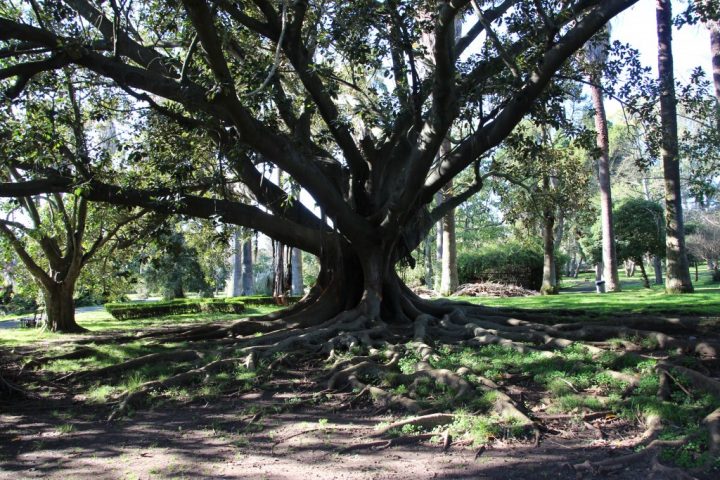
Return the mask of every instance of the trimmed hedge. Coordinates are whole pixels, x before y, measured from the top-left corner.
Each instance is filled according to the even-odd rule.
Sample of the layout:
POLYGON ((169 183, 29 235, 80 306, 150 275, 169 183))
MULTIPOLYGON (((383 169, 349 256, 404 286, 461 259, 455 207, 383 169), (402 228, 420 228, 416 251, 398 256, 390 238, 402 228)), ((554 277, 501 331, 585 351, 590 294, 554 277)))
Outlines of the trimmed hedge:
MULTIPOLYGON (((272 296, 264 295, 250 295, 252 296, 233 297, 239 299, 247 305, 277 305, 276 299, 272 296)), ((302 297, 300 296, 287 296, 286 299, 288 302, 290 304, 298 302, 302 297)))
POLYGON ((135 303, 111 303, 105 304, 106 310, 115 318, 119 320, 146 318, 160 316, 177 315, 191 313, 240 313, 244 311, 245 305, 241 296, 232 298, 220 299, 178 299, 167 301, 135 303))
MULTIPOLYGON (((176 299, 167 301, 151 302, 119 303, 111 303, 105 304, 106 310, 115 318, 119 320, 148 318, 159 316, 178 315, 192 313, 242 313, 246 305, 276 305, 276 300, 271 296, 250 296, 223 298, 176 299)), ((291 296, 286 298, 290 304, 301 300, 299 296, 291 296)))
POLYGON ((492 282, 518 285, 528 289, 539 290, 542 283, 543 261, 543 255, 541 250, 511 242, 483 249, 477 252, 459 254, 458 259, 458 271, 460 284, 478 282, 492 282))

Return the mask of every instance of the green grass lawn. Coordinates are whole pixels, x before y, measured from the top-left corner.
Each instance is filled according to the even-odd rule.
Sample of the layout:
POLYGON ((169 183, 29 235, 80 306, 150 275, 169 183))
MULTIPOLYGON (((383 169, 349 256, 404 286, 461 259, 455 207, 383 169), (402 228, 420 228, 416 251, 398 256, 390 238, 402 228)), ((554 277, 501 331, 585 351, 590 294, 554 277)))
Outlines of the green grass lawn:
MULTIPOLYGON (((594 276, 583 274, 577 279, 564 279, 561 294, 552 296, 514 297, 508 298, 482 297, 457 297, 471 302, 491 306, 530 309, 553 310, 577 310, 579 314, 586 313, 603 316, 609 316, 627 314, 683 315, 716 317, 720 316, 720 284, 712 282, 710 272, 701 269, 697 283, 693 274, 693 281, 695 288, 695 294, 673 295, 665 294, 663 285, 653 285, 648 289, 642 287, 639 273, 629 278, 622 272, 620 276, 622 292, 599 294, 591 292, 577 292, 578 288, 583 286, 594 289, 594 276)), ((652 276, 652 270, 647 274, 652 276)))
MULTIPOLYGON (((90 334, 115 331, 141 330, 146 328, 187 325, 215 322, 230 322, 239 318, 259 316, 278 310, 277 306, 253 306, 247 308, 242 315, 234 314, 214 314, 204 313, 177 315, 139 319, 117 320, 110 315, 104 308, 99 310, 78 312, 75 317, 78 324, 89 330, 90 334)), ((56 340, 70 338, 76 338, 83 335, 65 335, 48 332, 38 328, 2 328, 1 323, 10 320, 2 319, 0 323, 0 346, 14 346, 32 343, 39 341, 56 340)))

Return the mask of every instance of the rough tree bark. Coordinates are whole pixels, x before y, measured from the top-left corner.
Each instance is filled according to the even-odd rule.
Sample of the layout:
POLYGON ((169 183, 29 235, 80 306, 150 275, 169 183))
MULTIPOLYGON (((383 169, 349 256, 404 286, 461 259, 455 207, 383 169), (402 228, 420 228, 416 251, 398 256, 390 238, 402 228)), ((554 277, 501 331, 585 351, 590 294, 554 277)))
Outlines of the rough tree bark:
POLYGON ((720 129, 720 22, 716 20, 710 20, 706 24, 710 34, 710 46, 712 61, 712 67, 714 90, 717 104, 716 119, 718 129, 720 129))
POLYGON ((242 286, 241 295, 254 295, 253 255, 253 250, 252 235, 248 235, 244 240, 242 244, 242 263, 241 282, 242 286))
MULTIPOLYGON (((543 244, 543 278, 540 290, 541 294, 546 295, 553 295, 558 293, 555 270, 556 270, 555 259, 555 208, 547 202, 543 210, 543 228, 542 232, 543 244)), ((551 187, 550 177, 546 173, 542 179, 543 188, 543 192, 548 192, 551 187)))
POLYGON ((302 258, 302 251, 297 248, 292 248, 292 259, 291 263, 292 267, 292 288, 291 293, 295 296, 303 295, 304 289, 303 281, 302 258))
POLYGON ((425 284, 428 288, 433 289, 434 287, 434 273, 432 253, 432 240, 429 234, 423 242, 424 246, 424 263, 425 261, 424 278, 425 284))
POLYGON ((243 254, 243 243, 241 237, 241 227, 236 227, 233 232, 233 236, 231 241, 232 245, 231 270, 227 291, 227 295, 233 297, 242 295, 243 285, 242 286, 243 254))
POLYGON ((610 169, 608 128, 602 92, 598 84, 600 77, 596 77, 590 86, 591 96, 595 113, 595 125, 597 132, 597 143, 600 153, 598 160, 598 178, 600 190, 602 237, 602 250, 604 270, 603 274, 606 282, 606 290, 611 292, 620 291, 618 269, 612 213, 611 173, 610 169))
POLYGON ((667 270, 666 275, 666 291, 673 293, 689 293, 693 291, 685 243, 680 174, 680 161, 678 151, 677 121, 672 49, 672 17, 670 0, 656 0, 656 12, 658 47, 658 65, 660 85, 660 112, 662 131, 661 153, 663 164, 665 195, 666 245, 667 270))

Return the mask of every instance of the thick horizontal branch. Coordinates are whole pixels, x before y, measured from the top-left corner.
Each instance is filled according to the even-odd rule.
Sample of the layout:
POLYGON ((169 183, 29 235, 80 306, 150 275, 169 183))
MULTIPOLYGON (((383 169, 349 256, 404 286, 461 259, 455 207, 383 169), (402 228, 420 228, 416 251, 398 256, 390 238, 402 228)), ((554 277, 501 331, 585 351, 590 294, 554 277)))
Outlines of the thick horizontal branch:
POLYGON ((116 45, 118 54, 125 55, 137 64, 157 73, 174 77, 177 73, 167 66, 175 61, 161 54, 152 48, 143 45, 131 39, 124 30, 115 28, 114 22, 103 15, 96 7, 86 0, 65 0, 67 4, 90 23, 96 27, 107 41, 111 41, 116 45))
POLYGON ((95 181, 85 182, 77 186, 72 179, 61 177, 53 177, 40 180, 14 183, 0 183, 0 197, 32 196, 52 192, 74 192, 91 201, 101 202, 132 207, 139 207, 165 214, 178 214, 201 218, 217 220, 225 223, 238 225, 259 231, 287 245, 296 247, 314 254, 320 255, 321 239, 320 231, 301 226, 294 222, 265 213, 259 208, 235 202, 208 198, 176 192, 167 189, 145 190, 124 188, 95 181))

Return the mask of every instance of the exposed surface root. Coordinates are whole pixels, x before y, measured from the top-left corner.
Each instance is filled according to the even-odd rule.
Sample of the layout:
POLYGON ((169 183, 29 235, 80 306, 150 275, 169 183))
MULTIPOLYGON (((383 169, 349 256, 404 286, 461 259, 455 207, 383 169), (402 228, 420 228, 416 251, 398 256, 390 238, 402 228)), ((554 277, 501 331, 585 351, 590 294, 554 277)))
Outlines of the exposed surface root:
POLYGON ((377 440, 358 443, 353 444, 340 450, 338 453, 343 454, 365 449, 384 449, 401 445, 408 445, 428 440, 441 435, 440 433, 428 433, 424 434, 402 436, 384 440, 377 440))
POLYGON ((673 373, 681 375, 685 379, 696 389, 706 392, 714 396, 715 398, 720 399, 720 381, 716 380, 694 370, 681 366, 672 364, 668 362, 660 362, 656 368, 662 372, 666 373, 678 383, 677 379, 673 378, 673 373))
POLYGON ((7 380, 0 374, 0 398, 7 398, 11 397, 16 396, 23 398, 32 396, 30 393, 11 382, 7 380))
POLYGON ((436 414, 432 414, 414 417, 391 423, 375 431, 372 436, 376 437, 384 435, 389 431, 395 429, 400 428, 406 425, 411 425, 428 429, 433 428, 451 423, 456 419, 456 415, 452 414, 438 413, 436 414))
POLYGON ((64 354, 43 356, 34 358, 24 364, 22 370, 38 368, 52 362, 60 360, 76 360, 90 357, 98 353, 94 348, 80 346, 64 354))
POLYGON ((148 365, 167 362, 184 362, 197 360, 202 358, 202 354, 193 350, 183 350, 181 351, 173 351, 156 353, 143 356, 105 367, 92 370, 74 372, 68 375, 61 377, 62 380, 74 381, 81 377, 96 377, 114 375, 148 365))
POLYGON ((217 360, 212 362, 202 367, 193 369, 183 373, 175 375, 163 380, 158 380, 147 382, 139 386, 136 391, 127 393, 119 405, 111 414, 108 420, 111 421, 128 411, 128 409, 136 406, 146 399, 153 391, 161 391, 173 387, 185 385, 202 378, 210 374, 221 370, 242 362, 242 359, 236 358, 229 358, 231 359, 217 360))
MULTIPOLYGON (((326 309, 306 304, 294 307, 289 314, 239 320, 229 325, 209 325, 122 337, 152 342, 153 347, 170 342, 189 342, 188 349, 153 353, 110 366, 69 374, 62 378, 76 383, 93 378, 102 378, 161 363, 192 362, 188 369, 164 378, 152 379, 121 395, 111 420, 144 403, 149 397, 172 388, 210 382, 220 371, 233 381, 247 374, 262 376, 261 384, 283 369, 301 365, 316 373, 306 378, 300 374, 293 384, 322 383, 324 394, 340 397, 337 408, 348 408, 360 404, 382 411, 409 412, 418 416, 391 423, 342 450, 346 452, 421 442, 442 435, 449 446, 451 431, 464 422, 486 439, 511 438, 540 441, 541 432, 554 433, 544 422, 577 419, 602 434, 607 417, 618 417, 620 408, 628 406, 642 394, 664 408, 668 405, 654 398, 659 378, 661 398, 677 398, 681 389, 691 401, 700 391, 720 400, 720 383, 712 374, 718 370, 706 361, 716 357, 718 339, 687 335, 699 325, 690 319, 656 319, 648 317, 574 323, 570 314, 502 310, 445 301, 430 302, 408 295, 396 302, 397 319, 379 318, 366 304, 337 314, 337 305, 326 309), (495 371, 486 364, 499 358, 506 358, 495 371), (602 427, 587 424, 595 419, 602 427), (672 361, 698 367, 678 366, 672 361)), ((622 457, 574 466, 579 471, 607 473, 636 462, 646 462, 665 475, 670 469, 660 463, 657 454, 662 448, 684 446, 688 440, 660 440, 663 427, 662 419, 638 408, 623 418, 645 415, 645 434, 636 442, 646 450, 622 457)), ((720 452, 720 408, 703 419, 703 432, 710 433, 709 452, 720 452)), ((81 347, 61 355, 40 357, 28 363, 25 368, 38 367, 56 360, 88 358, 98 352, 90 347, 81 347)))

